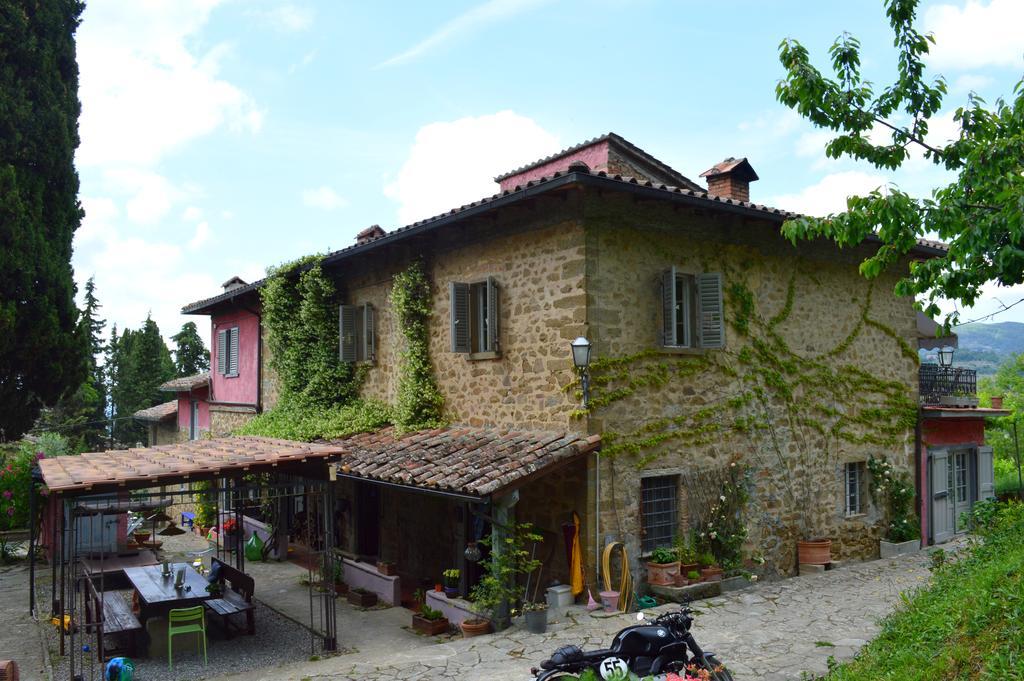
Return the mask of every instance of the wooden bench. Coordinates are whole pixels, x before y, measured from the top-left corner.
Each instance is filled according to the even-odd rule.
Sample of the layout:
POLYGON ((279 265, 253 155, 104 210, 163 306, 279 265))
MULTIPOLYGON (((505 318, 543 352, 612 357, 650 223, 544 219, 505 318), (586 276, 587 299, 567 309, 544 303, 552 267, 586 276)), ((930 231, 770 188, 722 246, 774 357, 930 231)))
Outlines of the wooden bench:
POLYGON ((143 627, 137 617, 133 614, 131 606, 120 592, 98 592, 87 574, 84 579, 88 591, 86 599, 86 616, 87 628, 91 627, 97 634, 96 651, 101 662, 122 652, 115 648, 106 648, 103 636, 111 635, 127 634, 128 644, 124 652, 129 655, 135 655, 135 634, 143 627))
POLYGON ((254 581, 252 577, 223 562, 216 558, 211 558, 211 572, 217 573, 217 582, 220 586, 221 596, 203 602, 209 612, 219 617, 227 639, 233 636, 231 616, 245 612, 246 622, 246 632, 251 635, 255 634, 255 607, 253 603, 254 581))

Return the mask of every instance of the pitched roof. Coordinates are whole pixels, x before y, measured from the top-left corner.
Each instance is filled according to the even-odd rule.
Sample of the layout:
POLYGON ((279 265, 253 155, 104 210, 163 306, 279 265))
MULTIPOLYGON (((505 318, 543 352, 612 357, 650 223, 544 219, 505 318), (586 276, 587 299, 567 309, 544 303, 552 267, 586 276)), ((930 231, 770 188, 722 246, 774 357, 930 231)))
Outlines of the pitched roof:
POLYGON ((569 147, 561 151, 530 163, 493 178, 498 182, 546 164, 565 156, 572 154, 582 149, 607 141, 632 155, 638 157, 681 185, 691 189, 700 190, 700 186, 687 178, 676 170, 614 132, 610 132, 605 134, 569 147))
POLYGON ((515 431, 487 428, 453 427, 422 431, 399 436, 390 428, 373 433, 366 433, 331 442, 342 450, 338 470, 338 474, 445 493, 484 497, 513 486, 536 474, 541 473, 597 448, 601 437, 573 433, 540 431, 515 431))
POLYGON ((727 173, 734 173, 739 177, 748 181, 755 181, 759 179, 746 157, 738 159, 733 157, 729 157, 700 174, 700 177, 712 177, 727 173))
POLYGON ((208 386, 210 381, 210 373, 208 371, 193 375, 172 379, 160 385, 158 390, 173 392, 192 390, 198 388, 208 386))
POLYGON ((137 411, 133 414, 133 418, 140 421, 151 422, 160 422, 171 418, 177 415, 178 404, 176 399, 148 408, 137 411))
POLYGON ((263 470, 272 469, 280 464, 303 462, 309 459, 323 459, 338 453, 338 447, 322 444, 313 444, 268 438, 235 436, 220 439, 196 440, 168 445, 46 458, 39 462, 44 481, 51 492, 71 491, 115 487, 133 488, 159 485, 163 482, 177 481, 194 476, 203 479, 233 471, 263 470))
MULTIPOLYGON (((623 191, 641 195, 645 198, 682 203, 697 208, 735 213, 749 217, 769 220, 780 224, 786 220, 800 217, 799 214, 759 204, 713 195, 705 191, 654 183, 603 171, 593 172, 578 167, 567 171, 557 171, 551 174, 453 209, 447 212, 400 227, 370 242, 352 245, 330 253, 324 257, 323 264, 330 265, 453 223, 468 218, 572 185, 590 186, 609 191, 623 191)), ((265 278, 246 286, 186 305, 182 309, 183 314, 205 314, 215 306, 243 294, 259 289, 266 282, 265 278)), ((926 257, 946 254, 947 246, 941 242, 919 239, 913 252, 926 257)), ((869 243, 881 243, 877 237, 868 239, 869 243)))

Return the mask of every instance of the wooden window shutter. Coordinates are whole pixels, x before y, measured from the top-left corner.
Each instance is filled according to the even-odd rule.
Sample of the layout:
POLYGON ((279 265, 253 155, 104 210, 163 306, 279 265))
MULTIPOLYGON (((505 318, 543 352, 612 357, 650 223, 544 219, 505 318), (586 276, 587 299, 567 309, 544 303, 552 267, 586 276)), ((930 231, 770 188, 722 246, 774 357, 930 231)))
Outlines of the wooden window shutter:
POLYGON ((225 375, 227 372, 227 330, 219 330, 217 333, 217 344, 216 348, 217 358, 217 366, 216 370, 218 375, 225 375))
POLYGON ((357 361, 356 335, 356 321, 357 307, 353 305, 341 305, 339 308, 339 357, 342 362, 353 362, 357 361))
POLYGON ((363 320, 363 352, 364 356, 359 359, 372 362, 376 361, 375 344, 374 315, 374 308, 370 303, 366 303, 362 306, 363 320))
POLYGON ((988 499, 995 496, 994 473, 994 465, 993 448, 990 446, 981 446, 978 448, 977 463, 978 468, 977 477, 978 482, 977 499, 980 500, 988 499))
POLYGON ((451 352, 462 353, 471 353, 470 304, 470 287, 467 283, 450 282, 451 352))
POLYGON ((673 267, 663 272, 662 277, 663 326, 662 333, 662 345, 672 347, 678 345, 676 334, 677 325, 676 314, 677 310, 676 291, 676 269, 673 267))
POLYGON ((500 348, 499 321, 500 316, 499 303, 499 288, 494 278, 488 277, 486 283, 487 307, 487 325, 488 333, 485 351, 492 352, 498 352, 500 348))
POLYGON ((239 373, 239 329, 235 327, 229 330, 228 374, 236 377, 239 373))
POLYGON ((950 491, 948 487, 948 451, 944 449, 935 449, 930 452, 929 480, 930 492, 929 506, 930 516, 930 526, 933 542, 940 543, 946 541, 954 535, 954 520, 952 516, 953 510, 950 504, 950 491))
POLYGON ((698 336, 701 348, 725 348, 725 323, 723 306, 722 279, 721 273, 703 273, 696 276, 697 286, 698 314, 698 336))

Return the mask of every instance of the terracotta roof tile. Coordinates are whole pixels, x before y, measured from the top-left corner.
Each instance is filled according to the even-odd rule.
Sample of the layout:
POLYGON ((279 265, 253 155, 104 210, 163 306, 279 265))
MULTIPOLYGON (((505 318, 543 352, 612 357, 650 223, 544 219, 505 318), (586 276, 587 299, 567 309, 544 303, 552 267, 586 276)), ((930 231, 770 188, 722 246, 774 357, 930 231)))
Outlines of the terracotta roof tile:
POLYGON ((265 470, 283 463, 298 462, 313 458, 324 458, 339 453, 339 447, 259 437, 228 437, 219 439, 197 440, 169 445, 47 458, 39 461, 44 481, 51 492, 76 491, 115 486, 129 488, 152 486, 190 476, 205 476, 255 468, 265 470))
POLYGON ((177 415, 178 404, 176 399, 149 408, 140 410, 134 413, 132 417, 137 420, 151 422, 158 422, 169 419, 177 415))
POLYGON ((210 374, 208 371, 190 376, 175 378, 160 385, 159 390, 172 392, 192 390, 196 388, 208 386, 210 381, 210 374))
POLYGON ((330 442, 342 450, 339 466, 340 474, 432 490, 483 497, 499 491, 528 476, 596 449, 600 442, 600 437, 561 432, 533 431, 523 432, 489 428, 456 428, 422 431, 399 436, 390 428, 373 433, 361 434, 330 442))

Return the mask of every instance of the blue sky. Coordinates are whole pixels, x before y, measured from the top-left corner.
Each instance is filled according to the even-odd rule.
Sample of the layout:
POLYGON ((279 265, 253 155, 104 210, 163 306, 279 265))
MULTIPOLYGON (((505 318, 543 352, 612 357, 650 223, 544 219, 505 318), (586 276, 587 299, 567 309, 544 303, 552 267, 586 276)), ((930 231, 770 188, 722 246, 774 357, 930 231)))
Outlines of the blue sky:
MULTIPOLYGON (((185 0, 143 3, 91 0, 78 33, 82 144, 77 157, 87 218, 76 237, 74 262, 79 285, 94 274, 107 320, 137 327, 150 310, 167 337, 188 320, 177 313, 181 305, 219 292, 219 284, 236 273, 251 282, 269 266, 308 253, 344 247, 360 229, 376 223, 388 230, 491 193, 493 175, 609 130, 619 133, 697 182, 701 172, 727 156, 747 156, 762 179, 751 188, 753 201, 819 214, 843 208, 845 196, 891 182, 920 193, 944 180, 941 172, 919 158, 893 176, 862 164, 824 159, 824 136, 774 100, 778 44, 785 36, 800 39, 825 67, 826 47, 844 29, 863 40, 866 75, 881 84, 890 80, 892 47, 880 0, 825 2, 750 0, 725 3, 646 0, 512 0, 376 3, 185 0)), ((990 99, 1010 92, 1024 69, 1024 53, 1016 29, 1024 23, 1024 1, 924 1, 918 25, 935 32, 939 43, 929 63, 951 83, 946 109, 933 126, 933 142, 953 133, 951 113, 971 89, 990 99)), ((988 314, 1024 296, 1024 288, 993 290, 966 318, 988 314)), ((992 319, 1024 322, 1024 304, 992 319)))

